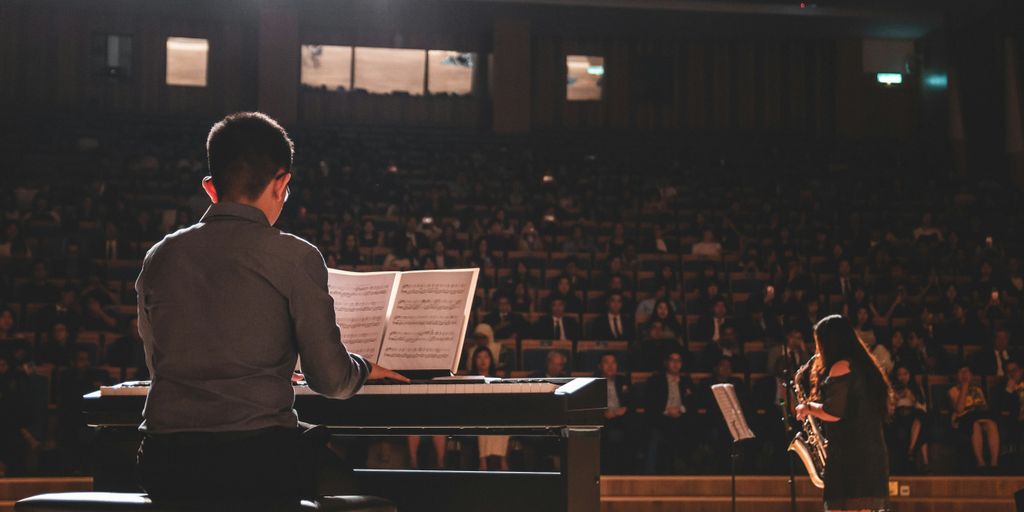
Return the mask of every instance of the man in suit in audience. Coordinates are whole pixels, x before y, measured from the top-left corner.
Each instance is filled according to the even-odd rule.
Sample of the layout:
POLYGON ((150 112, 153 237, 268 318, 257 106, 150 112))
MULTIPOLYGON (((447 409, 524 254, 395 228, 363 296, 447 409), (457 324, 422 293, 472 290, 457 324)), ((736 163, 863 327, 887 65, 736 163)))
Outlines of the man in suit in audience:
POLYGON ((683 375, 683 354, 678 350, 669 347, 666 351, 663 361, 663 371, 653 374, 645 385, 644 405, 647 421, 651 430, 646 464, 648 473, 661 473, 676 472, 677 457, 685 465, 689 465, 696 432, 697 397, 694 385, 688 376, 683 375))
POLYGON ((739 371, 744 371, 746 367, 746 363, 741 350, 740 343, 736 334, 736 328, 727 324, 723 330, 723 333, 717 341, 712 341, 707 343, 700 353, 699 362, 701 371, 712 371, 722 358, 729 360, 732 367, 739 371))
POLYGON ((589 328, 591 338, 604 341, 626 341, 633 342, 636 338, 634 321, 632 317, 623 314, 624 299, 621 293, 611 292, 606 299, 606 313, 593 320, 589 328))
POLYGON ((629 380, 626 376, 619 373, 618 359, 614 353, 604 353, 601 358, 597 376, 605 379, 607 387, 607 408, 604 413, 605 419, 601 436, 602 452, 601 458, 603 474, 622 474, 631 470, 631 464, 634 454, 631 443, 634 426, 632 411, 632 392, 629 380))
POLYGON ((704 316, 699 319, 693 331, 694 339, 700 341, 718 341, 724 334, 725 328, 732 325, 731 320, 727 317, 728 311, 725 299, 721 297, 714 299, 710 316, 704 316))
POLYGON ((565 315, 565 302, 559 298, 553 298, 550 303, 550 314, 543 316, 534 324, 533 331, 533 337, 539 339, 570 340, 579 340, 581 332, 578 320, 573 316, 565 315))
POLYGON ((860 280, 855 278, 852 274, 850 261, 844 258, 838 262, 838 273, 836 277, 829 282, 826 288, 827 292, 831 295, 837 295, 841 296, 845 302, 848 302, 853 298, 855 289, 861 285, 860 280))
POLYGON ((997 328, 994 333, 991 346, 976 353, 973 358, 972 370, 979 375, 1005 377, 1008 363, 1012 361, 1020 361, 1020 354, 1010 348, 1010 332, 1004 328, 997 328))
POLYGON ((507 294, 503 293, 499 293, 496 298, 497 309, 487 314, 484 319, 484 322, 490 325, 494 330, 494 338, 499 339, 520 338, 529 336, 529 324, 522 314, 513 312, 511 302, 507 294))

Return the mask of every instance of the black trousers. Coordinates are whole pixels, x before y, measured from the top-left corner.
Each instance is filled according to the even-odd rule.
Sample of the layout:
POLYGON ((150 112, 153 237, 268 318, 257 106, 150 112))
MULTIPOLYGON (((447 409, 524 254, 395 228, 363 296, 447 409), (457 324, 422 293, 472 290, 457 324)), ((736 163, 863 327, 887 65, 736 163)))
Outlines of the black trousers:
POLYGON ((298 506, 300 499, 314 499, 320 496, 356 493, 351 470, 329 448, 330 434, 326 428, 303 425, 298 429, 274 428, 245 432, 145 434, 137 454, 140 483, 155 503, 177 503, 186 509, 219 510, 239 509, 268 510, 289 510, 298 506))

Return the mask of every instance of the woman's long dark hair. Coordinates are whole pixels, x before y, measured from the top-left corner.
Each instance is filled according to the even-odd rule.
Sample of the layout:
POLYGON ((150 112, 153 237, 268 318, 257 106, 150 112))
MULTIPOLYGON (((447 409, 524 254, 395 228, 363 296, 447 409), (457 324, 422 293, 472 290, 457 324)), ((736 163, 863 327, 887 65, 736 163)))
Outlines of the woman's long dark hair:
POLYGON ((877 394, 879 398, 884 398, 879 401, 883 416, 888 410, 888 405, 892 398, 892 390, 889 380, 862 340, 857 336, 852 323, 846 318, 840 315, 830 315, 819 321, 814 328, 814 335, 818 357, 815 358, 811 371, 812 397, 820 399, 819 386, 836 361, 848 360, 852 371, 860 371, 864 372, 869 392, 877 394))
POLYGON ((487 347, 478 347, 472 352, 471 369, 472 367, 471 373, 476 374, 490 376, 495 376, 496 372, 494 356, 487 347), (489 358, 490 362, 489 368, 486 374, 481 373, 480 368, 477 367, 476 362, 476 356, 482 352, 486 352, 489 358))

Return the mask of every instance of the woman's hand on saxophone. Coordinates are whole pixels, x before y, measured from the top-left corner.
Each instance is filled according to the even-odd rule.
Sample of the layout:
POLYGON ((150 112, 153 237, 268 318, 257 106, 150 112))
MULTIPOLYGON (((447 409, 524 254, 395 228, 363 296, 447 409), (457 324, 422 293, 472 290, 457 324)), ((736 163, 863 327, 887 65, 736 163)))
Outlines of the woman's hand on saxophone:
POLYGON ((802 403, 797 405, 795 411, 797 421, 803 421, 810 415, 811 411, 810 406, 806 403, 802 403))

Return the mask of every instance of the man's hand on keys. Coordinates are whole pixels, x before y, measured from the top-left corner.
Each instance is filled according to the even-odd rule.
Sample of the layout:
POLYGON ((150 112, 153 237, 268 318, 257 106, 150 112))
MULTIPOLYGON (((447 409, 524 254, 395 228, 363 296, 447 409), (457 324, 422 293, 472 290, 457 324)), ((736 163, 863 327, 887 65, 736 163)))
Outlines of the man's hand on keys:
POLYGON ((408 378, 396 372, 371 362, 371 371, 368 379, 369 381, 380 380, 391 380, 406 383, 411 382, 408 378))

